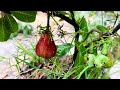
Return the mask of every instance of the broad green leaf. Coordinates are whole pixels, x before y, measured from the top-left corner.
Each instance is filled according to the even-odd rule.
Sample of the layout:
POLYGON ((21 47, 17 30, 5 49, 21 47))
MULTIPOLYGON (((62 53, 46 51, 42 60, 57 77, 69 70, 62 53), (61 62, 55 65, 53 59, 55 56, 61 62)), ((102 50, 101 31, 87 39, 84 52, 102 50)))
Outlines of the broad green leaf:
POLYGON ((83 16, 79 25, 80 29, 85 33, 82 34, 83 38, 87 35, 88 31, 88 28, 86 19, 85 19, 83 16))
POLYGON ((18 30, 18 25, 14 18, 10 15, 8 14, 6 14, 3 19, 3 22, 7 30, 11 31, 11 33, 17 32, 18 30))
POLYGON ((104 32, 108 31, 108 28, 105 27, 101 25, 97 25, 96 28, 102 32, 104 32))
POLYGON ((25 22, 34 22, 35 21, 37 12, 35 11, 9 11, 19 20, 25 22))
POLYGON ((4 24, 3 18, 0 18, 0 42, 3 42, 8 40, 10 36, 11 32, 11 31, 6 28, 4 24))
POLYGON ((57 45, 57 55, 61 57, 62 56, 66 55, 70 50, 73 46, 73 45, 69 43, 66 43, 62 45, 57 45))

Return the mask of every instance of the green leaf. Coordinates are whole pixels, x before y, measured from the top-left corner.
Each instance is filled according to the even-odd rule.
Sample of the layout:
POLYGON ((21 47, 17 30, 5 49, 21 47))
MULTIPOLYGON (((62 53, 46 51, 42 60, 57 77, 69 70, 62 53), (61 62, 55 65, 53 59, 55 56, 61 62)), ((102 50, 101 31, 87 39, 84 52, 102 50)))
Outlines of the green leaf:
POLYGON ((70 15, 65 11, 60 11, 58 12, 64 15, 70 15))
POLYGON ((75 66, 77 66, 81 64, 82 63, 83 63, 84 58, 81 53, 82 52, 78 52, 77 55, 74 65, 75 66))
POLYGON ((35 21, 37 12, 35 11, 9 11, 19 20, 25 22, 34 22, 35 21))
POLYGON ((29 37, 27 36, 30 35, 32 31, 31 27, 28 25, 26 25, 23 30, 23 33, 25 37, 29 37))
POLYGON ((6 28, 4 23, 3 18, 0 18, 0 42, 3 42, 8 40, 10 36, 11 32, 11 31, 6 28))
POLYGON ((101 25, 97 25, 96 28, 102 32, 104 32, 108 31, 108 28, 105 27, 101 25))
POLYGON ((80 29, 84 32, 82 35, 84 38, 86 36, 88 32, 88 28, 86 19, 85 19, 83 16, 79 25, 80 29))
POLYGON ((57 45, 57 55, 61 57, 62 56, 66 55, 70 50, 73 46, 73 45, 69 43, 66 43, 62 45, 57 45))
POLYGON ((11 31, 11 33, 17 32, 18 30, 18 25, 14 18, 10 15, 8 14, 6 14, 3 19, 3 22, 6 28, 6 29, 11 31))
POLYGON ((77 55, 74 65, 77 66, 75 65, 80 65, 84 64, 84 56, 86 53, 86 48, 82 45, 80 45, 79 49, 80 47, 80 50, 77 55))
POLYGON ((81 79, 80 78, 85 71, 90 68, 94 66, 93 65, 89 65, 87 66, 77 75, 77 79, 81 79))

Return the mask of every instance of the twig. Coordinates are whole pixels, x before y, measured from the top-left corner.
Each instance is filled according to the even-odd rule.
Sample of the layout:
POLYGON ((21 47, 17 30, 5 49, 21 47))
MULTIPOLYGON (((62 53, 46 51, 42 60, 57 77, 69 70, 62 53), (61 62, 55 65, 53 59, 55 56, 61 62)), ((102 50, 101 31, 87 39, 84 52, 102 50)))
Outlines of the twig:
POLYGON ((120 28, 120 23, 113 29, 112 34, 116 33, 120 28))
POLYGON ((52 18, 56 23, 59 27, 61 27, 58 23, 53 17, 54 16, 51 16, 52 18))
MULTIPOLYGON (((49 14, 52 15, 59 17, 72 25, 76 28, 79 28, 78 24, 73 20, 72 20, 68 17, 67 17, 64 15, 60 13, 55 13, 55 11, 54 11, 51 13, 49 14)), ((46 13, 46 11, 41 11, 44 12, 46 13)))
MULTIPOLYGON (((20 75, 24 75, 30 73, 34 70, 36 69, 34 68, 30 68, 32 69, 29 69, 26 71, 20 73, 20 75)), ((37 67, 42 68, 43 66, 43 64, 41 64, 37 67)))
MULTIPOLYGON (((103 38, 105 38, 103 39, 108 38, 106 37, 114 34, 120 29, 120 23, 113 29, 112 33, 105 33, 101 35, 102 36, 97 39, 92 41, 93 42, 100 41, 102 37, 103 38)), ((87 47, 85 48, 89 47, 90 43, 88 43, 85 47, 87 47)))
POLYGON ((84 40, 80 42, 83 43, 88 37, 91 33, 95 32, 99 33, 100 36, 103 34, 99 31, 95 29, 93 29, 89 32, 88 33, 84 39, 82 39, 84 40))
POLYGON ((32 68, 28 70, 20 73, 20 75, 24 75, 29 73, 33 71, 35 69, 33 68, 32 68))
MULTIPOLYGON (((54 21, 55 21, 58 26, 58 29, 57 31, 55 35, 59 32, 58 31, 59 29, 60 31, 60 33, 64 35, 64 31, 60 28, 62 28, 64 24, 63 25, 59 25, 57 21, 52 17, 54 16, 51 16, 54 21)), ((61 37, 63 36, 61 35, 60 35, 61 37)))
POLYGON ((7 73, 2 79, 5 79, 8 75, 7 73))
POLYGON ((114 12, 115 17, 116 17, 113 27, 114 27, 116 23, 119 16, 118 12, 116 16, 114 12))

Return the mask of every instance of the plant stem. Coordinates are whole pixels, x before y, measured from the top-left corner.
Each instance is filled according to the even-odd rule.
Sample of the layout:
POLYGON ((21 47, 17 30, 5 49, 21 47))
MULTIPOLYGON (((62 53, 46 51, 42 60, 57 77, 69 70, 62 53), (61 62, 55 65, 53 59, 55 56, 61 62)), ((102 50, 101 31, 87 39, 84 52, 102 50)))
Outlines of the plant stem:
MULTIPOLYGON (((74 51, 73 60, 75 61, 77 56, 78 50, 76 46, 76 40, 77 42, 79 38, 79 34, 77 33, 75 37, 75 47, 74 51)), ((74 29, 75 27, 75 32, 78 32, 79 31, 79 27, 76 22, 74 17, 74 13, 75 12, 71 11, 70 12, 72 16, 72 20, 75 24, 74 29)))
POLYGON ((49 23, 50 19, 50 14, 48 10, 47 13, 47 31, 49 31, 49 25, 50 27, 49 23))

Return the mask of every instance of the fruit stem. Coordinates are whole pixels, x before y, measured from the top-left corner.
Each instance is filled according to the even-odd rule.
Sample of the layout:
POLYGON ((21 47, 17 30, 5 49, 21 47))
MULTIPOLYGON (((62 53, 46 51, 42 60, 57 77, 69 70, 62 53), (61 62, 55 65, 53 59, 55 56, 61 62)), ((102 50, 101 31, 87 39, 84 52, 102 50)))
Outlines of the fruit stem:
POLYGON ((49 23, 50 19, 50 14, 48 10, 47 12, 47 30, 45 31, 49 31, 49 25, 50 27, 49 23))

